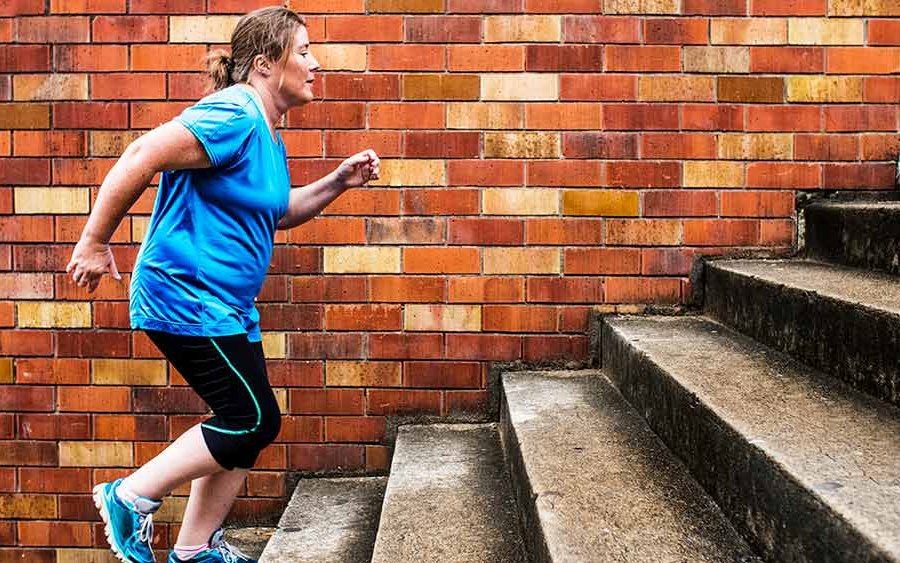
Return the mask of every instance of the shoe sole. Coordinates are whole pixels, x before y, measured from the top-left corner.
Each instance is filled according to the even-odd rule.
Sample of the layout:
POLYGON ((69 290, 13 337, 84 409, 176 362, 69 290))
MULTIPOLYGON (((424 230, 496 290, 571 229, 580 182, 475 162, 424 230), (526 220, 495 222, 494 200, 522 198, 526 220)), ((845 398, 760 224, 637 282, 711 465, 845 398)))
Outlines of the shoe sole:
POLYGON ((111 529, 110 518, 104 497, 105 493, 104 488, 105 484, 99 484, 93 488, 93 497, 94 503, 99 512, 104 524, 104 533, 111 550, 118 559, 126 563, 139 563, 125 556, 121 549, 116 543, 111 529))

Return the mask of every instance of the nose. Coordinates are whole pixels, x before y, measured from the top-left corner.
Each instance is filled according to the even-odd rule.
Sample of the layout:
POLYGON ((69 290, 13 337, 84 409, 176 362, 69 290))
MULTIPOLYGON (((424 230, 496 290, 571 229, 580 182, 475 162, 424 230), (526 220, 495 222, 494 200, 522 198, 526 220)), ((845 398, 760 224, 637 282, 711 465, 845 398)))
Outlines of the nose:
POLYGON ((310 53, 310 58, 311 60, 309 68, 309 72, 317 72, 321 69, 320 65, 318 61, 312 53, 310 53))

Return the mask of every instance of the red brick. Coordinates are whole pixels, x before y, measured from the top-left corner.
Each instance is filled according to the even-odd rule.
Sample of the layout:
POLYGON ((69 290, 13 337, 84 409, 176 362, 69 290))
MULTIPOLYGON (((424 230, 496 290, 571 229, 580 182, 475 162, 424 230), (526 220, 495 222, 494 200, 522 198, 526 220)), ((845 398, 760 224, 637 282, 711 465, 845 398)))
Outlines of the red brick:
POLYGON ((5 45, 0 53, 0 72, 38 72, 50 70, 50 47, 46 45, 5 45))
POLYGON ((642 268, 641 273, 646 276, 684 276, 690 274, 693 265, 694 257, 698 254, 694 249, 674 248, 648 248, 641 251, 642 268))
POLYGON ((248 475, 247 484, 247 492, 249 496, 258 497, 283 497, 285 493, 285 474, 281 472, 276 473, 272 472, 253 472, 248 475))
POLYGON ((641 20, 636 17, 602 16, 563 16, 563 41, 569 43, 602 43, 606 44, 625 43, 641 43, 641 20))
POLYGON ((679 303, 681 295, 681 285, 679 279, 659 278, 643 278, 609 277, 605 281, 607 303, 679 303))
POLYGON ((85 156, 85 136, 83 132, 67 131, 14 131, 13 136, 13 143, 15 147, 15 155, 32 157, 37 156, 85 156))
POLYGON ((178 72, 180 73, 169 75, 169 100, 186 100, 195 101, 204 96, 209 92, 212 85, 208 75, 199 73, 178 72))
POLYGON ((578 13, 600 13, 602 10, 602 0, 526 0, 525 5, 525 13, 539 13, 561 14, 578 13))
POLYGON ((92 26, 92 40, 96 43, 140 43, 165 42, 168 38, 168 22, 166 16, 97 16, 94 20, 92 26))
POLYGON ((462 388, 477 388, 481 386, 481 364, 474 362, 407 362, 404 366, 404 387, 432 388, 439 389, 462 388))
POLYGON ((866 77, 864 80, 864 98, 866 102, 900 102, 900 78, 894 77, 866 77))
POLYGON ((367 393, 368 402, 367 413, 377 415, 426 414, 432 414, 439 415, 441 411, 441 393, 437 391, 411 390, 398 391, 369 389, 367 393))
POLYGON ((796 240, 796 226, 792 218, 787 220, 764 220, 760 222, 760 244, 765 245, 781 245, 785 247, 787 252, 793 252, 796 240))
POLYGON ((677 105, 657 104, 605 104, 604 109, 604 130, 675 130, 679 129, 679 113, 677 105))
POLYGON ((613 248, 591 248, 585 249, 567 248, 564 255, 565 265, 564 274, 575 274, 579 275, 592 274, 636 274, 640 272, 640 253, 639 249, 613 248))
POLYGON ((405 136, 404 155, 409 158, 478 158, 481 150, 481 134, 476 132, 424 131, 408 131, 405 136))
POLYGON ((126 0, 51 0, 50 5, 50 9, 51 13, 67 13, 74 14, 97 13, 124 13, 126 10, 126 0))
POLYGON ((45 5, 44 0, 10 0, 0 6, 0 16, 18 16, 30 14, 43 14, 45 10, 45 5))
POLYGON ((23 17, 17 18, 17 42, 22 43, 88 43, 90 34, 89 18, 81 16, 47 16, 45 17, 23 17))
POLYGON ((327 416, 325 420, 325 441, 330 442, 380 442, 384 436, 386 431, 385 419, 381 417, 339 417, 327 416))
POLYGON ((823 16, 827 15, 827 11, 826 0, 751 0, 750 15, 757 16, 823 16))
POLYGON ((525 56, 525 71, 601 71, 603 67, 603 46, 595 45, 527 45, 525 56))
POLYGON ((521 336, 505 335, 471 334, 446 334, 446 355, 448 359, 496 361, 509 361, 521 358, 522 346, 521 336))
MULTIPOLYGON (((29 466, 58 466, 58 445, 52 442, 19 441, 10 441, 0 442, 0 465, 29 466)), ((23 416, 37 416, 35 415, 19 415, 23 416)))
POLYGON ((795 138, 794 147, 794 159, 799 160, 857 160, 859 156, 859 140, 856 136, 816 134, 812 135, 797 134, 795 138))
POLYGON ((606 51, 605 71, 676 72, 681 71, 681 48, 672 46, 609 46, 606 51))
POLYGON ((419 71, 430 70, 437 71, 445 69, 446 51, 445 46, 419 45, 373 45, 368 48, 368 64, 369 70, 378 71, 392 71, 413 70, 419 71))
POLYGON ((94 438, 102 440, 149 441, 161 441, 166 440, 166 421, 163 415, 94 415, 94 438))
POLYGON ((897 108, 893 106, 877 106, 867 105, 865 106, 831 106, 825 107, 824 114, 825 130, 831 132, 858 132, 881 131, 896 131, 898 124, 897 108))
POLYGON ((865 163, 861 164, 825 164, 823 171, 823 188, 828 189, 889 189, 894 187, 896 163, 865 163))
POLYGON ((362 446, 356 445, 316 444, 290 444, 288 469, 306 471, 345 471, 364 468, 364 450, 362 446))
POLYGON ((328 244, 360 244, 365 242, 365 223, 364 219, 347 218, 317 217, 300 226, 290 230, 288 236, 291 243, 311 245, 328 244))
POLYGON ((524 170, 521 162, 508 160, 452 160, 447 163, 448 186, 519 186, 524 184, 524 170))
POLYGON ((294 414, 317 415, 363 415, 365 406, 365 395, 363 390, 355 389, 296 389, 290 391, 290 413, 294 414))
MULTIPOLYGON (((38 216, 0 216, 0 241, 9 242, 48 242, 53 241, 52 222, 52 217, 38 216)), ((0 159, 0 165, 2 165, 2 159, 0 159)))
POLYGON ((900 139, 894 134, 884 134, 882 135, 875 134, 871 135, 864 135, 862 138, 862 160, 889 160, 895 158, 900 151, 900 139))
POLYGON ((554 307, 526 305, 484 305, 483 310, 483 330, 490 332, 555 332, 557 328, 558 310, 554 307))
POLYGON ((206 10, 206 2, 203 0, 130 0, 129 12, 133 14, 203 14, 206 10))
POLYGON ((560 332, 585 334, 589 328, 589 319, 592 309, 591 307, 579 306, 568 306, 561 309, 560 320, 560 332))
POLYGON ((712 159, 716 157, 716 137, 711 134, 689 133, 643 133, 642 138, 641 156, 646 159, 712 159))
POLYGON ((76 359, 21 359, 16 361, 16 384, 46 384, 50 385, 71 384, 80 384, 85 385, 90 382, 90 364, 88 360, 76 359))
POLYGON ((296 248, 280 246, 276 246, 273 255, 272 264, 270 267, 270 273, 292 273, 296 274, 307 273, 316 273, 321 271, 321 250, 318 248, 296 248))
POLYGON ((13 247, 14 253, 15 269, 21 272, 64 272, 74 247, 35 245, 20 244, 13 247))
POLYGON ((643 208, 643 215, 647 217, 686 217, 713 216, 717 215, 718 203, 715 191, 659 190, 644 192, 643 208))
POLYGON ((827 66, 827 72, 831 74, 895 74, 900 73, 900 48, 894 47, 830 47, 828 51, 827 66))
POLYGON ((685 104, 682 109, 682 127, 686 130, 727 131, 739 131, 744 129, 744 111, 742 106, 717 104, 685 104))
POLYGON ((595 161, 530 161, 526 162, 527 170, 527 186, 560 186, 575 187, 579 186, 594 187, 601 185, 603 180, 603 163, 595 161))
POLYGON ((116 159, 58 159, 53 161, 53 170, 54 182, 63 185, 97 185, 101 184, 106 175, 115 163, 116 159))
POLYGON ((449 244, 474 245, 521 245, 524 241, 524 221, 512 219, 478 218, 470 219, 449 219, 449 244))
POLYGON ((466 215, 477 214, 480 210, 480 190, 455 189, 451 190, 441 189, 403 189, 403 209, 405 214, 410 215, 466 215))
POLYGON ((526 223, 526 244, 531 245, 596 245, 602 243, 602 221, 598 219, 573 219, 544 218, 540 219, 529 219, 526 223))
POLYGON ((325 131, 325 156, 332 156, 346 157, 358 152, 360 147, 372 148, 382 158, 402 156, 403 152, 401 135, 399 131, 325 131))
POLYGON ((397 330, 401 329, 402 313, 400 305, 380 305, 367 304, 363 305, 327 305, 325 309, 325 329, 330 330, 397 330))
POLYGON ((587 360, 589 353, 589 342, 587 336, 567 336, 543 335, 541 336, 525 336, 524 343, 523 360, 528 361, 571 360, 587 360))
POLYGON ((362 276, 304 276, 292 278, 292 293, 291 300, 295 302, 360 302, 366 300, 366 278, 362 276))
POLYGON ((128 332, 118 331, 95 331, 91 332, 67 331, 56 331, 56 355, 62 357, 96 357, 100 358, 111 357, 128 357, 130 352, 130 340, 128 332))
POLYGON ((59 411, 64 412, 107 412, 112 413, 129 411, 131 407, 130 388, 107 386, 100 387, 88 386, 60 386, 58 392, 59 411))
POLYGON ((403 248, 403 255, 404 273, 479 273, 481 266, 480 250, 476 248, 442 248, 429 247, 425 248, 403 248))
POLYGON ((750 47, 750 71, 754 73, 819 73, 824 72, 825 56, 825 49, 821 47, 792 47, 781 46, 777 47, 750 47))
POLYGON ((324 368, 322 362, 314 361, 303 362, 303 361, 271 360, 266 363, 270 383, 274 386, 281 387, 321 387, 324 383, 324 368))
POLYGON ((322 133, 319 131, 295 130, 283 130, 279 132, 283 139, 287 151, 288 157, 317 157, 323 155, 323 146, 322 133))
POLYGON ((617 187, 678 187, 681 183, 681 175, 682 166, 680 162, 652 162, 644 161, 624 162, 615 161, 608 164, 608 181, 607 185, 617 187))
POLYGON ((451 72, 468 71, 494 72, 507 71, 523 71, 525 67, 525 46, 519 45, 449 45, 448 50, 448 68, 451 72))
POLYGON ((709 246, 738 245, 750 246, 758 244, 759 234, 759 222, 751 220, 723 220, 711 219, 707 220, 693 219, 686 219, 684 223, 684 245, 709 246))
POLYGON ((0 557, 4 562, 27 561, 30 563, 56 563, 56 550, 52 549, 41 550, 32 547, 27 549, 9 548, 0 548, 0 557))
POLYGON ((443 336, 438 334, 391 333, 393 334, 368 334, 368 359, 440 359, 443 355, 443 336))
POLYGON ((382 215, 399 215, 400 207, 400 195, 399 190, 365 188, 349 190, 327 207, 324 213, 335 215, 382 215))
POLYGON ((704 45, 708 43, 709 37, 708 29, 709 25, 708 20, 700 18, 652 18, 644 20, 644 43, 649 44, 664 44, 687 45, 691 44, 704 45))
POLYGON ((283 416, 282 419, 281 429, 276 442, 321 442, 323 433, 323 422, 321 417, 305 416, 283 416))
POLYGON ((157 73, 111 73, 91 75, 91 92, 92 98, 101 100, 112 99, 164 99, 166 95, 165 75, 157 73))
MULTIPOLYGON (((822 170, 820 164, 756 162, 750 162, 748 166, 748 174, 747 187, 766 188, 799 189, 814 189, 821 187, 821 180, 822 170)), ((723 213, 725 203, 723 198, 723 213)))
POLYGON ((289 334, 289 357, 299 359, 353 359, 362 358, 364 349, 362 335, 350 333, 320 333, 309 332, 298 334, 289 334))
POLYGON ((42 412, 53 411, 55 408, 55 404, 52 387, 36 386, 28 386, 17 384, 15 385, 4 385, 2 394, 0 392, 0 411, 23 412, 42 412))
POLYGON ((637 97, 637 76, 596 74, 563 74, 560 78, 560 100, 565 101, 581 100, 588 101, 634 101, 637 97))
POLYGON ((371 300, 375 302, 394 302, 398 303, 429 302, 439 302, 444 300, 446 282, 443 277, 423 276, 371 276, 370 281, 371 288, 370 292, 371 300))
POLYGON ((873 19, 868 20, 868 45, 900 45, 900 19, 873 19))
POLYGON ((601 303, 603 299, 602 279, 595 277, 580 278, 576 277, 529 277, 527 281, 527 301, 538 303, 601 303))
POLYGON ((48 332, 16 329, 9 331, 0 330, 0 344, 5 354, 13 356, 46 356, 52 354, 52 333, 48 332))
MULTIPOLYGON (((21 185, 48 185, 50 181, 49 159, 22 159, 0 158, 0 184, 21 185)), ((6 226, 4 223, 0 223, 0 227, 5 232, 6 226)), ((0 234, 0 239, 4 238, 4 234, 0 234)))
POLYGON ((83 103, 53 103, 53 127, 65 129, 128 129, 128 103, 105 103, 85 102, 83 103))
POLYGON ((681 12, 686 15, 747 15, 747 0, 684 0, 684 4, 681 12))
POLYGON ((207 52, 206 46, 201 45, 132 45, 131 50, 131 70, 142 71, 201 71, 204 67, 203 62, 207 52))
POLYGON ((679 220, 661 219, 606 219, 606 244, 620 246, 644 246, 667 245, 679 245, 681 236, 681 224, 679 220))
POLYGON ((447 13, 519 13, 523 12, 523 0, 447 0, 447 13))
POLYGON ((602 105, 598 103, 530 103, 525 106, 525 120, 526 128, 531 129, 565 130, 596 129, 602 126, 602 105))
POLYGON ((479 43, 481 39, 482 27, 482 18, 475 16, 406 16, 405 21, 405 41, 409 43, 479 43))
MULTIPOLYGON (((370 129, 442 129, 445 125, 445 107, 444 103, 412 102, 395 103, 387 102, 373 102, 369 104, 368 125, 370 129)), ((315 105, 323 105, 329 102, 323 102, 315 105)), ((361 120, 365 120, 364 114, 361 120)))
POLYGON ((19 521, 18 529, 19 544, 25 546, 82 546, 86 547, 91 545, 91 524, 86 522, 38 521, 19 521))
POLYGON ((261 304, 257 306, 261 319, 260 325, 263 330, 293 330, 304 329, 313 330, 322 328, 322 320, 323 311, 321 305, 293 304, 261 304))
POLYGON ((747 109, 747 131, 821 131, 822 113, 820 106, 763 106, 749 105, 747 109))
POLYGON ((784 101, 785 94, 784 79, 780 77, 738 76, 719 76, 717 80, 717 101, 722 102, 745 102, 768 103, 780 103, 784 101))
POLYGON ((288 126, 292 128, 335 129, 355 129, 364 128, 366 123, 366 115, 365 104, 361 102, 343 102, 321 101, 288 112, 288 126))
MULTIPOLYGON (((7 43, 14 41, 13 32, 13 24, 16 22, 11 18, 4 18, 0 20, 0 42, 7 43)), ((9 99, 7 97, 3 99, 9 99)))
POLYGON ((490 397, 488 391, 447 391, 445 397, 445 414, 449 416, 453 415, 485 417, 490 411, 490 397))
MULTIPOLYGON (((132 389, 134 400, 133 410, 128 408, 120 408, 110 412, 130 411, 138 413, 198 414, 203 414, 207 412, 208 408, 201 398, 192 389, 184 387, 180 388, 138 387, 132 389)), ((130 388, 124 388, 125 392, 130 388)))
POLYGON ((577 132, 579 133, 563 133, 562 139, 563 147, 563 155, 567 158, 615 159, 636 159, 639 155, 639 135, 634 133, 577 132))
POLYGON ((327 16, 326 21, 326 39, 330 42, 398 42, 403 41, 403 18, 399 16, 385 16, 367 15, 363 16, 340 15, 336 16, 327 16))
POLYGON ((721 192, 722 202, 721 217, 788 217, 793 215, 795 205, 793 192, 765 192, 743 191, 721 192))

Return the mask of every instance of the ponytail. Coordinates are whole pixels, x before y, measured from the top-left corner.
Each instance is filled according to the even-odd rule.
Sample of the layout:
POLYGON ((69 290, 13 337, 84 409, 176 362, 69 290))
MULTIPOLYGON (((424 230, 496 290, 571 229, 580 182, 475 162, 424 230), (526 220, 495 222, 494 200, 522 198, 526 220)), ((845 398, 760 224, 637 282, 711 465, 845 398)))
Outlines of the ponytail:
POLYGON ((229 54, 222 50, 218 50, 210 53, 207 57, 207 61, 208 73, 212 81, 212 86, 214 90, 221 90, 235 83, 233 75, 234 69, 234 61, 229 54))

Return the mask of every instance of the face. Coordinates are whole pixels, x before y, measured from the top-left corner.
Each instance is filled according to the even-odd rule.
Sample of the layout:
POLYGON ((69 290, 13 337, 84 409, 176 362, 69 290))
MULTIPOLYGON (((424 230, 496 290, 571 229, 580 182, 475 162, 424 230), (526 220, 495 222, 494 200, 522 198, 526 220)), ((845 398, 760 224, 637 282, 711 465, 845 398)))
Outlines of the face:
POLYGON ((304 105, 315 99, 312 90, 315 74, 320 67, 318 62, 310 51, 309 38, 306 26, 299 26, 296 32, 291 50, 283 67, 279 64, 275 65, 277 69, 284 68, 280 76, 272 76, 280 86, 278 92, 290 106, 297 106, 304 105))

